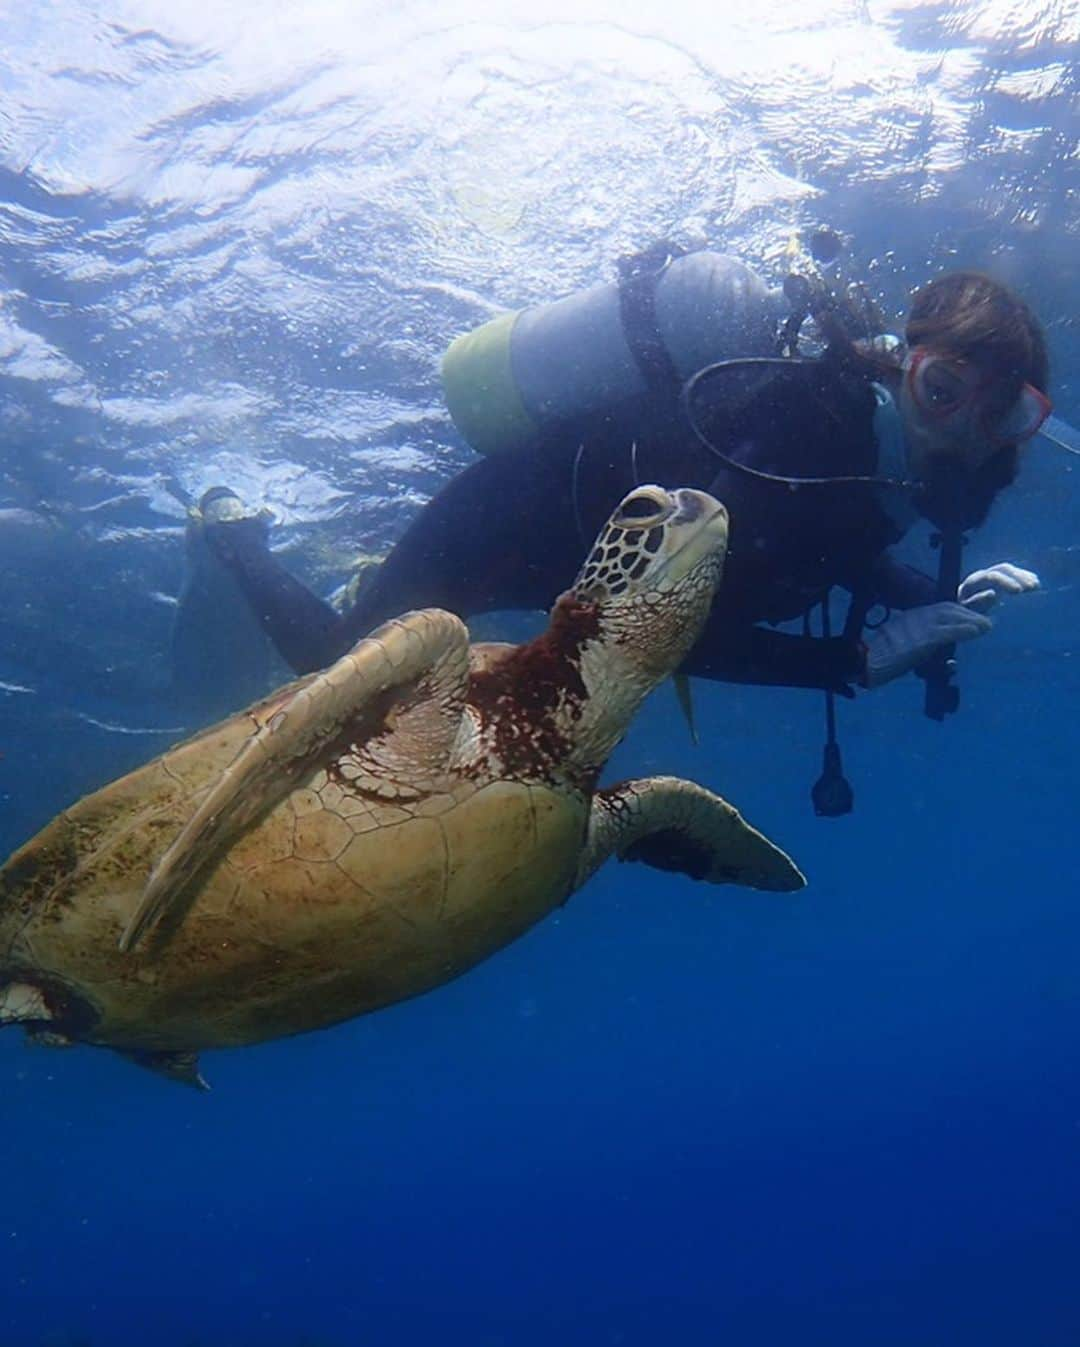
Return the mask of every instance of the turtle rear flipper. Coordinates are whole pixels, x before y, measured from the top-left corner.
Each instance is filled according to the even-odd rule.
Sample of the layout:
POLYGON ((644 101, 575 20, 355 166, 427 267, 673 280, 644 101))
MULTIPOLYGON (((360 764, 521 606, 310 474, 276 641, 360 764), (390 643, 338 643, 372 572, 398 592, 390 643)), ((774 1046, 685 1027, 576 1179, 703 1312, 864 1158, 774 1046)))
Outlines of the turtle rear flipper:
POLYGON ((195 1051, 173 1050, 124 1051, 120 1054, 137 1065, 178 1083, 187 1085, 201 1091, 209 1091, 210 1087, 201 1073, 198 1055, 195 1051))
POLYGON ((26 1024, 51 1021, 54 1017, 42 989, 28 982, 13 980, 0 988, 0 1027, 9 1023, 26 1024))
POLYGON ((385 624, 318 676, 302 684, 248 740, 154 867, 139 903, 120 940, 121 950, 131 950, 166 913, 177 921, 204 879, 243 834, 321 767, 383 729, 389 716, 395 716, 395 739, 409 754, 399 765, 417 773, 435 770, 447 757, 460 723, 468 677, 468 634, 460 619, 441 609, 418 610, 385 624), (394 695, 412 688, 418 693, 403 707, 394 695))
POLYGON ((733 883, 767 891, 792 892, 804 887, 807 881, 790 857, 744 820, 735 807, 702 786, 674 777, 652 777, 625 782, 594 795, 587 840, 574 887, 579 887, 611 854, 713 883, 733 883))

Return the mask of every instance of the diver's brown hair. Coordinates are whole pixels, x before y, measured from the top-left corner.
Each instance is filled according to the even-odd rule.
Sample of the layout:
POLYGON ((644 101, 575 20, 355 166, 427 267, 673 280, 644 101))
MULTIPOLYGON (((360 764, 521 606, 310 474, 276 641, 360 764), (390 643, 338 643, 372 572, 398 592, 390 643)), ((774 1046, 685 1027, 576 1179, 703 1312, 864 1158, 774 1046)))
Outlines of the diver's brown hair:
MULTIPOLYGON (((974 362, 989 376, 987 394, 990 406, 1003 412, 1013 405, 1025 381, 1046 394, 1049 382, 1049 363, 1043 327, 1024 301, 1005 285, 978 271, 949 271, 920 287, 913 295, 905 330, 907 349, 922 346, 939 353, 974 362)), ((823 325, 828 345, 826 355, 852 372, 875 378, 900 368, 904 358, 903 351, 882 351, 864 342, 854 343, 843 325, 827 313, 823 325)))
POLYGON ((1011 406, 1025 381, 1044 393, 1048 390, 1049 366, 1045 337, 1040 323, 1024 301, 1005 285, 977 271, 952 271, 935 278, 914 293, 904 335, 909 349, 919 346, 974 362, 988 374, 1003 407, 1011 406))
MULTIPOLYGON (((1024 301, 1005 285, 978 271, 954 271, 941 275, 914 292, 904 335, 909 349, 921 346, 939 353, 971 361, 987 375, 990 404, 1005 412, 1014 402, 1025 382, 1046 393, 1049 381, 1049 362, 1043 327, 1024 301)), ((981 523, 997 493, 1015 479, 1020 461, 1017 445, 1006 445, 979 468, 968 527, 981 523)))

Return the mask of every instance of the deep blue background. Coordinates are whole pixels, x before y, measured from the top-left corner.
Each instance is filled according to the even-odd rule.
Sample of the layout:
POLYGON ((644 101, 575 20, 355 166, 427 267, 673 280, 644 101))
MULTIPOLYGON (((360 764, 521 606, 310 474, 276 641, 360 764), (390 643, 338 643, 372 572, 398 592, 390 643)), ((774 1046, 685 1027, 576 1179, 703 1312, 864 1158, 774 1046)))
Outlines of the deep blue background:
POLYGON ((791 760, 762 752, 760 726, 783 714, 784 693, 711 690, 699 700, 704 751, 687 749, 664 689, 619 755, 629 765, 710 774, 797 854, 813 881, 798 899, 719 892, 613 865, 553 920, 458 984, 373 1018, 292 1042, 206 1057, 213 1094, 186 1093, 95 1051, 9 1050, 5 1116, 4 1341, 55 1341, 62 1329, 100 1341, 244 1343, 441 1341, 502 1343, 782 1342, 1075 1343, 1079 1112, 1075 1046, 1080 1014, 1070 789, 1076 745, 1067 685, 1019 683, 1019 698, 1002 714, 990 671, 968 660, 964 714, 943 728, 918 719, 906 685, 871 719, 867 700, 844 716, 848 765, 861 797, 851 820, 817 822, 802 801, 816 762, 815 726, 791 725, 791 760))
MULTIPOLYGON (((612 863, 558 915, 462 980, 410 1004, 297 1040, 205 1056, 210 1095, 184 1090, 98 1050, 29 1048, 14 1031, 0 1038, 0 1347, 347 1347, 736 1344, 740 1347, 1076 1347, 1080 1342, 1080 929, 1076 879, 1080 484, 1071 457, 1038 442, 1016 487, 969 549, 971 565, 1007 558, 1040 569, 1044 591, 1003 607, 992 637, 960 651, 961 712, 942 726, 925 720, 915 679, 839 706, 842 745, 858 803, 850 819, 817 821, 807 801, 824 737, 821 698, 810 693, 695 685, 701 747, 691 747, 670 687, 659 690, 616 755, 610 776, 674 770, 718 788, 796 857, 811 883, 796 899, 717 889, 612 863)), ((181 507, 161 483, 170 472, 192 492, 224 476, 277 513, 275 540, 294 569, 325 589, 357 546, 384 545, 468 453, 444 418, 436 370, 446 340, 494 312, 604 277, 624 247, 680 230, 777 268, 793 228, 832 221, 892 312, 912 285, 948 265, 982 265, 1020 286, 1049 325, 1057 412, 1079 425, 1074 41, 1053 4, 1008 22, 987 4, 895 4, 795 6, 789 39, 767 5, 760 40, 742 23, 756 67, 736 79, 721 19, 637 12, 628 28, 595 17, 460 24, 404 6, 425 34, 393 39, 390 13, 353 16, 346 39, 305 30, 303 6, 223 4, 220 37, 170 36, 171 11, 115 2, 115 24, 77 1, 7 18, 8 98, 0 138, 0 854, 11 850, 74 798, 157 753, 224 693, 211 672, 188 704, 168 684, 169 627, 184 576, 181 507), (836 36, 835 69, 816 38, 836 36)), ((932 566, 920 532, 911 553, 932 566)))

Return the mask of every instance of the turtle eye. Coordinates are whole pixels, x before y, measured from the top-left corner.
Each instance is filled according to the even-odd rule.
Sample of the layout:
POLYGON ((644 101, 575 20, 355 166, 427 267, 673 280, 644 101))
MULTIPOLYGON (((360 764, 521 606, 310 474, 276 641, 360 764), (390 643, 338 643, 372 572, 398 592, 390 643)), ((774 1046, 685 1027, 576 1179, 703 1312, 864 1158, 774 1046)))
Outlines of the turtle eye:
POLYGON ((657 525, 669 517, 672 512, 672 505, 670 500, 655 489, 651 490, 646 489, 633 493, 624 500, 612 521, 614 525, 624 527, 646 528, 657 525))

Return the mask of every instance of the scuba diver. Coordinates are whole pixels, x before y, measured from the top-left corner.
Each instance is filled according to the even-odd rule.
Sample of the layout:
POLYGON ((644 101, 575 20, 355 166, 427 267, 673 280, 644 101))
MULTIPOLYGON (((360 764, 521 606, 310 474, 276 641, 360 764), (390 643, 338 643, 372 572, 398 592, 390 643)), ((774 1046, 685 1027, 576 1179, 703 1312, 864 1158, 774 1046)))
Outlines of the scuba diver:
MULTIPOLYGON (((901 341, 853 333, 849 310, 828 286, 797 277, 786 288, 793 311, 776 346, 776 307, 749 267, 722 257, 727 301, 738 290, 738 312, 711 364, 685 338, 677 355, 672 303, 663 306, 663 279, 687 254, 629 267, 604 299, 631 359, 608 361, 637 379, 636 393, 613 398, 611 370, 576 381, 593 402, 583 409, 551 404, 558 389, 522 362, 516 338, 537 335, 518 315, 489 324, 470 412, 458 386, 462 360, 449 351, 443 375, 454 420, 475 439, 522 439, 467 466, 422 509, 347 612, 335 611, 290 575, 270 553, 264 517, 230 518, 204 525, 208 545, 233 576, 274 645, 297 673, 325 666, 380 622, 411 608, 439 605, 465 617, 495 609, 545 609, 572 580, 585 545, 618 500, 637 484, 649 482, 705 488, 726 503, 732 521, 725 575, 708 622, 682 673, 734 682, 824 689, 828 696, 829 733, 825 772, 813 798, 819 814, 840 814, 851 808, 835 742, 832 695, 878 688, 915 669, 927 680, 926 712, 937 720, 956 706, 953 647, 990 631, 988 611, 1003 596, 1037 589, 1038 576, 1006 561, 961 577, 960 558, 965 532, 983 523, 997 495, 1016 478, 1022 448, 1049 416, 1047 351, 1041 325, 1019 296, 988 276, 967 270, 944 273, 914 293, 901 341), (930 521, 941 553, 937 578, 899 561, 890 550, 919 518, 930 521), (797 354, 798 328, 810 313, 824 341, 820 355, 797 354), (842 631, 830 631, 827 598, 834 586, 851 595, 842 631), (821 606, 823 633, 810 634, 810 613, 821 606), (776 629, 801 618, 803 631, 776 629)), ((569 378, 565 343, 553 339, 541 353, 562 382, 569 378)), ((715 312, 715 286, 697 312, 715 312)), ((586 364, 600 343, 586 345, 586 364)))

